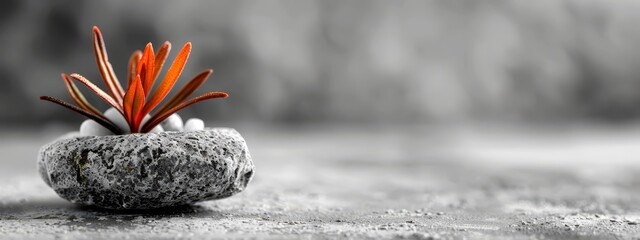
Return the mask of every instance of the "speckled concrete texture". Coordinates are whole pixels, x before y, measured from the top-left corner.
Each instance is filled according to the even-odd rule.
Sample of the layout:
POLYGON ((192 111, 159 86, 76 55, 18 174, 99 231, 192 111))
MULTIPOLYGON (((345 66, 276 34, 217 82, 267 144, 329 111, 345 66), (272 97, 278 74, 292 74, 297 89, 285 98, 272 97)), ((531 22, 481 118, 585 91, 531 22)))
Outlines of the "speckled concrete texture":
POLYGON ((111 209, 147 209, 181 205, 207 200, 219 199, 231 196, 245 189, 254 174, 254 166, 245 141, 235 129, 217 128, 190 132, 165 132, 157 134, 136 134, 84 137, 70 134, 42 147, 38 156, 38 165, 40 176, 61 197, 75 203, 111 209))
POLYGON ((615 129, 582 129, 578 128, 505 130, 505 126, 477 129, 452 129, 443 127, 361 126, 303 126, 291 127, 240 125, 235 126, 249 144, 258 171, 248 188, 233 197, 183 206, 148 210, 107 210, 73 204, 59 197, 37 175, 32 159, 39 148, 61 132, 29 131, 4 132, 0 138, 0 210, 0 239, 32 239, 36 240, 75 239, 319 239, 520 239, 529 240, 552 239, 640 239, 640 150, 640 126, 615 129))

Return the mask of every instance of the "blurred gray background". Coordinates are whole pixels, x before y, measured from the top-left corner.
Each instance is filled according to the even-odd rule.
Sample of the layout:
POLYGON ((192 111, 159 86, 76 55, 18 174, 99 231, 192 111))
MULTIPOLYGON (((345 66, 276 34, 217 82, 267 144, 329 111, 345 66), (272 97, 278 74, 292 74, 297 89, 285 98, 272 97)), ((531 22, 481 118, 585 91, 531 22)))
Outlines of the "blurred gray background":
MULTIPOLYGON (((62 1, 0 0, 0 236, 15 239, 161 239, 254 238, 281 239, 637 239, 640 234, 640 100, 640 0, 258 0, 198 1, 160 0, 62 1), (193 52, 177 88, 205 69, 214 69, 213 76, 199 91, 227 91, 231 98, 201 103, 181 112, 182 118, 201 117, 211 126, 235 127, 246 140, 258 171, 246 191, 230 199, 201 203, 185 213, 127 214, 101 212, 77 207, 59 198, 39 177, 34 164, 39 148, 67 131, 78 129, 83 117, 37 98, 43 94, 71 101, 59 73, 80 73, 102 87, 92 50, 92 26, 101 28, 112 65, 122 81, 132 52, 151 42, 157 47, 165 40, 173 42, 170 62, 185 42, 193 42, 193 52)), ((81 87, 92 102, 105 111, 107 106, 81 87)))
POLYGON ((231 94, 230 99, 202 103, 184 111, 187 117, 199 116, 207 120, 229 122, 236 121, 292 124, 326 122, 411 124, 416 123, 504 121, 530 123, 559 123, 580 121, 625 122, 637 120, 640 112, 640 26, 640 1, 578 0, 494 1, 372 1, 366 0, 292 1, 64 1, 4 0, 0 9, 0 122, 5 126, 21 125, 36 126, 53 122, 79 124, 82 117, 56 106, 38 100, 39 95, 49 95, 71 101, 58 74, 78 72, 103 87, 96 68, 91 45, 91 27, 96 24, 103 32, 111 62, 122 81, 130 54, 151 41, 157 48, 165 39, 174 43, 170 61, 185 42, 193 41, 194 49, 177 88, 206 68, 214 69, 213 76, 200 91, 225 91, 231 94))

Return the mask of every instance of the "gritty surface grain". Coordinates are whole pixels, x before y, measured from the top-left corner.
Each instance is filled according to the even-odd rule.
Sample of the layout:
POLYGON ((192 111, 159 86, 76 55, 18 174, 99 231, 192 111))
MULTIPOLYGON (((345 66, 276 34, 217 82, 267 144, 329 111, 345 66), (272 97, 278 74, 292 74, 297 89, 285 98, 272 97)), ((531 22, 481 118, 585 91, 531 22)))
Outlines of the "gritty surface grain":
POLYGON ((350 128, 323 127, 292 130, 247 127, 239 128, 251 148, 257 171, 254 179, 245 191, 230 198, 187 206, 141 212, 129 211, 110 212, 93 208, 79 207, 62 200, 39 179, 33 165, 34 154, 40 146, 49 140, 36 135, 15 134, 10 140, 0 139, 0 150, 5 153, 0 172, 0 238, 17 239, 248 239, 561 239, 638 239, 640 235, 640 154, 635 151, 640 144, 640 129, 580 133, 580 129, 568 133, 552 130, 548 135, 535 131, 515 131, 497 135, 495 129, 470 131, 413 127, 401 128, 350 128))
POLYGON ((228 197, 243 190, 253 176, 254 166, 247 146, 241 135, 233 129, 217 128, 207 130, 184 132, 165 132, 157 134, 136 134, 83 137, 68 137, 54 141, 42 147, 38 155, 38 169, 41 177, 60 196, 74 203, 96 206, 111 209, 148 209, 189 204, 204 200, 210 200, 228 197))

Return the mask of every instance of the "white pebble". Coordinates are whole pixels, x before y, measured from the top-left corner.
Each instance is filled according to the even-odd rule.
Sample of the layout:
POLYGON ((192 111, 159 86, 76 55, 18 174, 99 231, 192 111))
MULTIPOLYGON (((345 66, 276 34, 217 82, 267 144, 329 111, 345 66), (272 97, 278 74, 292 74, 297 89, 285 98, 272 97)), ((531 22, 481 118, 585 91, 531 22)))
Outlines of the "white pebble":
POLYGON ((162 122, 161 127, 166 131, 182 131, 184 130, 184 126, 182 118, 179 115, 175 113, 162 122))
POLYGON ((99 124, 93 120, 89 119, 87 119, 81 124, 80 129, 80 135, 83 136, 97 136, 114 135, 111 131, 99 124))
POLYGON ((104 116, 111 121, 123 131, 123 135, 131 132, 128 124, 124 117, 121 113, 114 108, 109 108, 108 110, 104 112, 104 116))
POLYGON ((184 126, 184 131, 193 131, 204 130, 204 124, 203 120, 196 118, 192 118, 188 120, 187 120, 184 126))
POLYGON ((151 133, 160 133, 165 131, 161 125, 159 125, 155 126, 151 131, 148 132, 151 133))
MULTIPOLYGON (((148 132, 151 133, 157 133, 164 132, 164 131, 163 127, 159 124, 153 128, 153 129, 148 132)), ((150 113, 149 115, 148 113, 143 119, 140 125, 141 127, 145 125, 145 124, 151 117, 150 113)))

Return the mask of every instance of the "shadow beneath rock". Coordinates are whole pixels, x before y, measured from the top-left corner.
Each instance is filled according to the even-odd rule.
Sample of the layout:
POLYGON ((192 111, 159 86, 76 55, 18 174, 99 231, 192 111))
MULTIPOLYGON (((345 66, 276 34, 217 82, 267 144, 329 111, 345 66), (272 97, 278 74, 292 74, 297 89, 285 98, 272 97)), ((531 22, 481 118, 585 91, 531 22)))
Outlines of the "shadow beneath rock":
POLYGON ((125 221, 137 218, 149 218, 158 219, 178 217, 189 218, 208 218, 219 219, 224 217, 224 213, 219 212, 200 205, 186 205, 154 209, 138 210, 113 210, 89 206, 77 205, 58 198, 45 198, 11 202, 7 202, 0 204, 0 220, 31 220, 35 219, 54 220, 66 220, 83 219, 87 220, 96 219, 102 220, 109 219, 116 219, 125 221))
POLYGON ((83 229, 90 230, 116 228, 123 230, 144 228, 154 226, 160 222, 184 222, 196 219, 207 218, 205 219, 216 220, 224 218, 224 214, 198 205, 187 205, 154 209, 138 210, 115 210, 100 208, 92 206, 85 206, 77 205, 73 207, 73 214, 68 215, 67 221, 60 222, 58 225, 74 229, 83 229))
POLYGON ((107 209, 93 206, 79 205, 75 205, 75 210, 96 214, 94 215, 113 216, 133 216, 137 217, 139 216, 155 218, 178 217, 176 216, 185 217, 217 217, 215 216, 223 217, 222 213, 215 211, 199 205, 189 204, 188 205, 184 205, 152 209, 121 209, 117 210, 111 209, 107 209))
POLYGON ((113 229, 128 230, 148 228, 169 223, 187 223, 198 219, 217 220, 225 218, 227 214, 197 204, 144 210, 112 210, 89 206, 84 206, 73 204, 58 198, 45 198, 25 201, 7 202, 0 204, 0 221, 7 220, 22 221, 26 224, 42 225, 59 228, 86 231, 99 231, 113 229))

